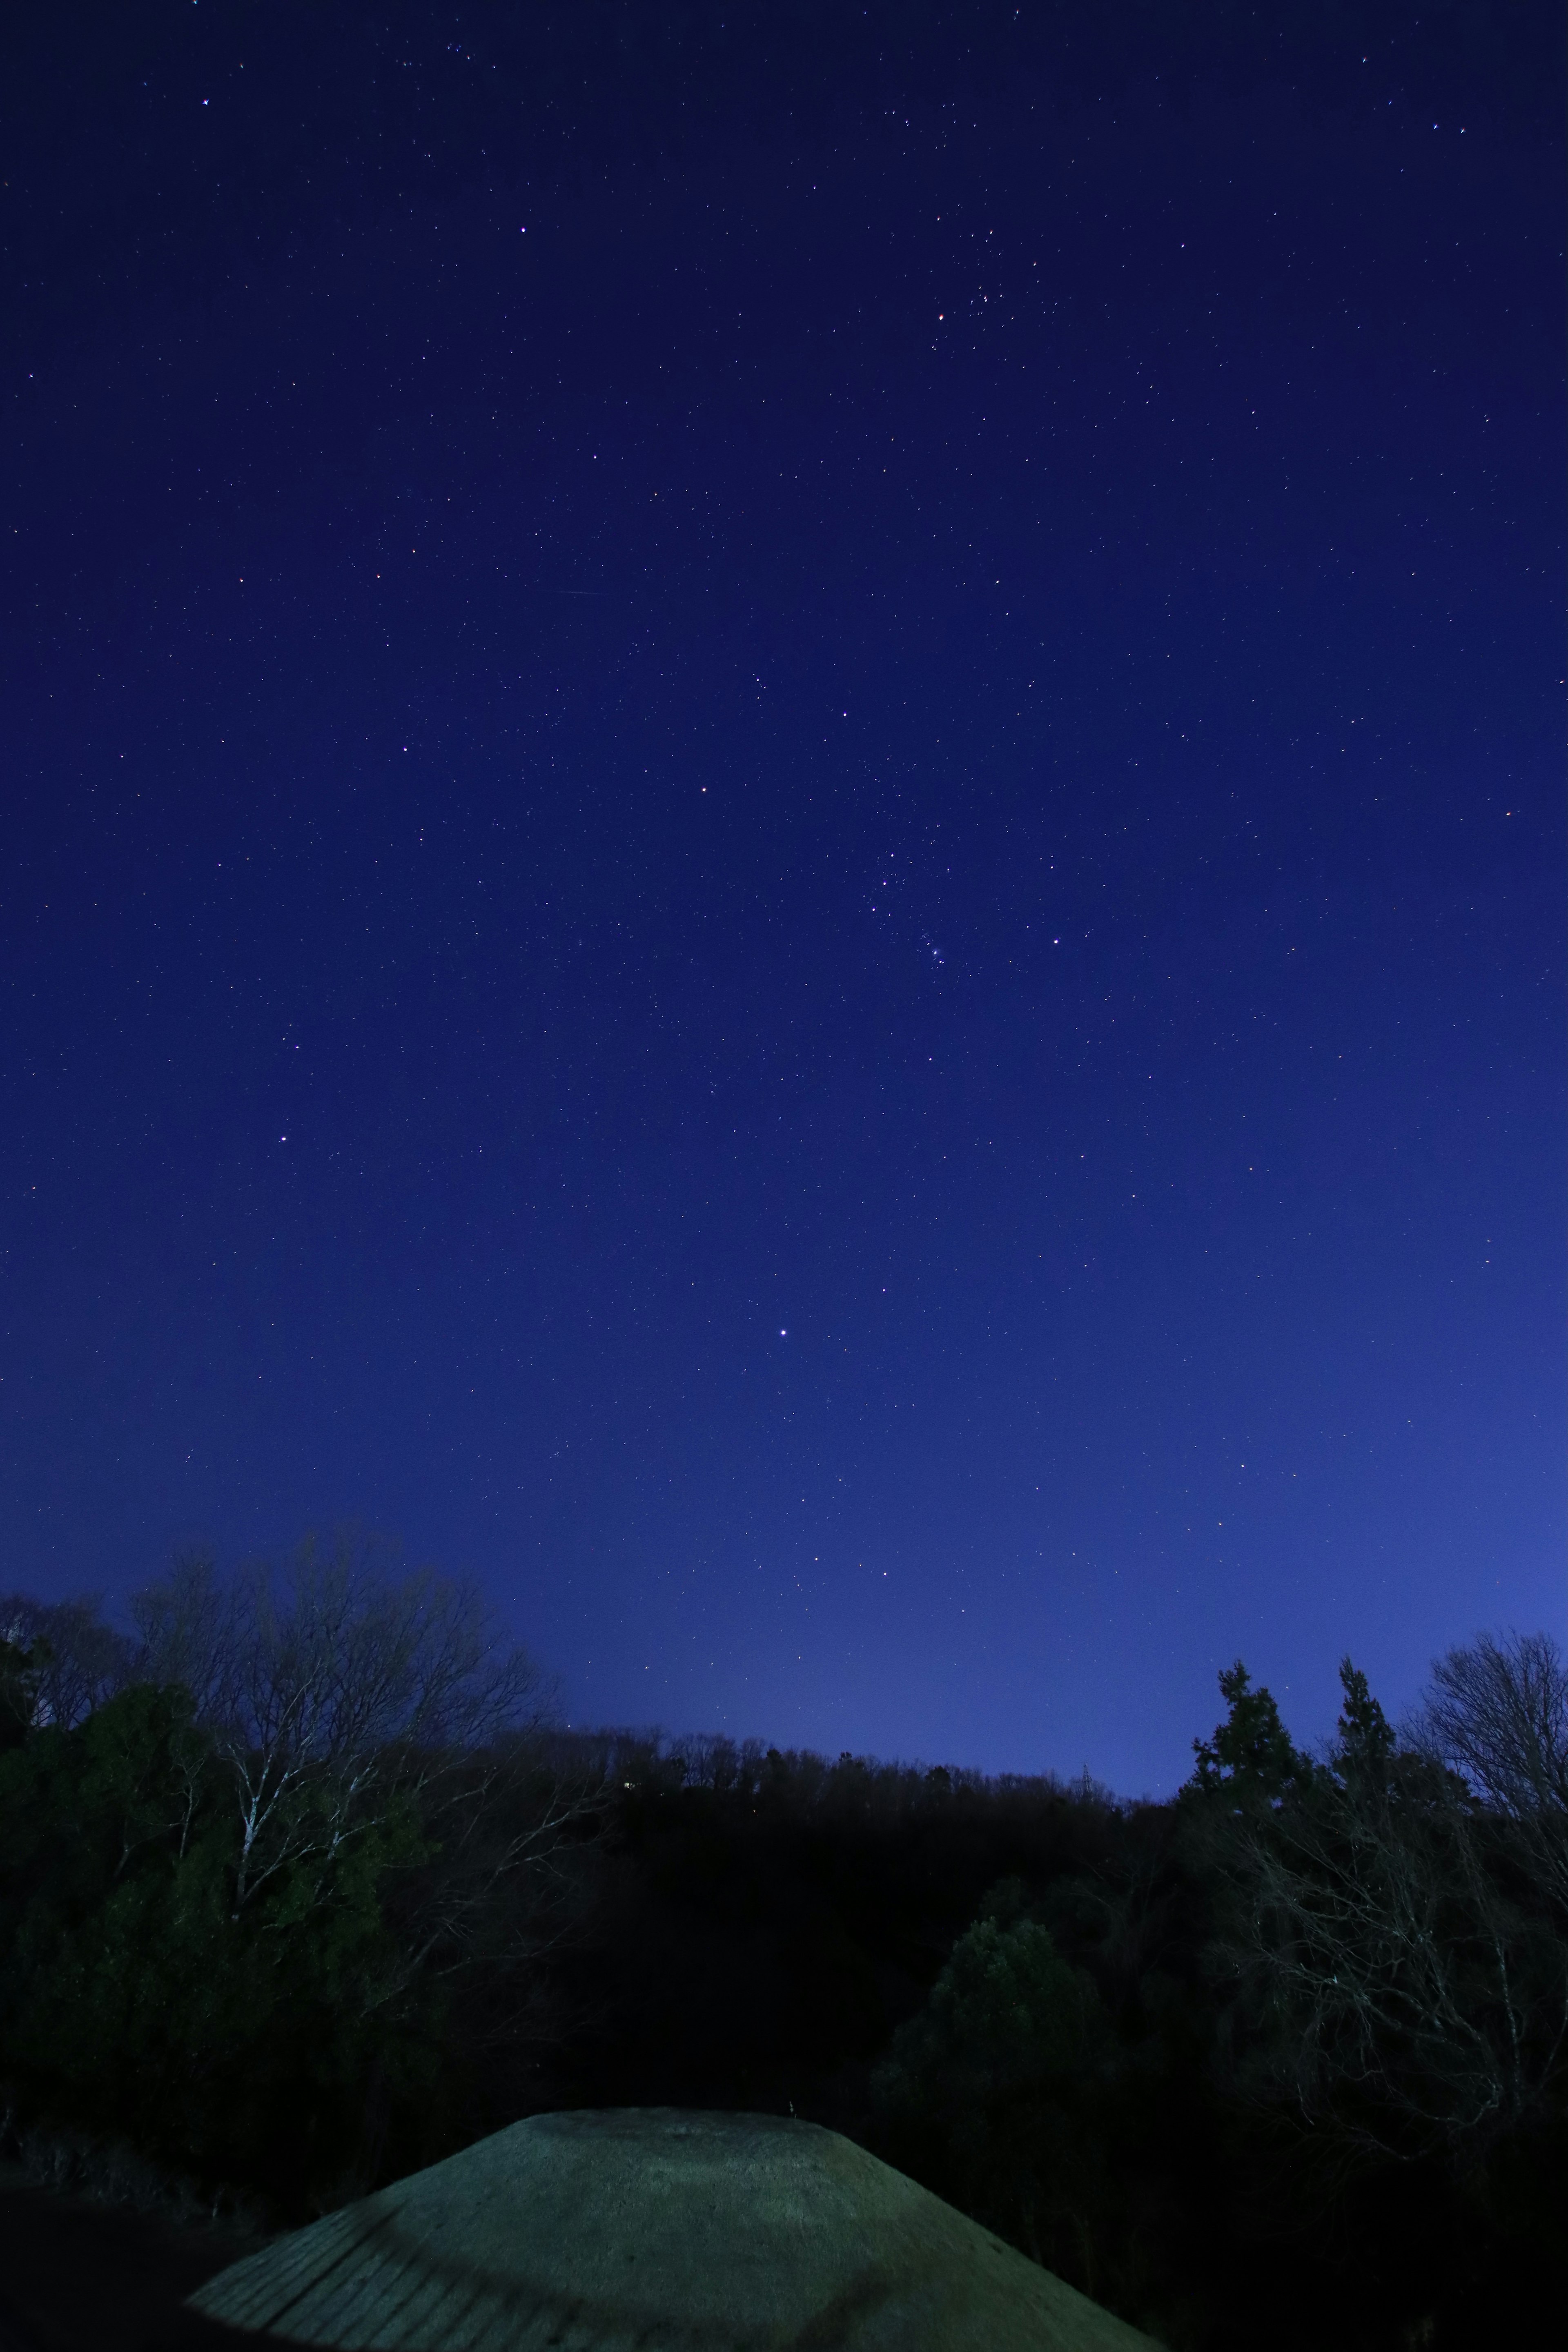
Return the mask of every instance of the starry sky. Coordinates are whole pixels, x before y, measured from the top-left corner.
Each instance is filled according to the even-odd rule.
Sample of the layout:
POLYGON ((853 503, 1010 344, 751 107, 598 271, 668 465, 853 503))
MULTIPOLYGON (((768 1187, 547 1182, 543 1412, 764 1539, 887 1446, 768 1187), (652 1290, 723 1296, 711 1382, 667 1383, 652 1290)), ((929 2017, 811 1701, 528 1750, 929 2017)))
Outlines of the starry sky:
POLYGON ((1486 1625, 1560 1626, 1564 1591, 1562 18, 1552 5, 821 5, 819 0, 336 8, 121 0, 32 13, 6 33, 0 571, 0 1475, 6 1588, 121 1598, 193 1542, 235 1562, 349 1519, 482 1585, 583 1722, 664 1726, 1169 1791, 1220 1710, 1215 1675, 1240 1653, 1304 1739, 1330 1730, 1347 1649, 1394 1713, 1439 1651, 1486 1625))

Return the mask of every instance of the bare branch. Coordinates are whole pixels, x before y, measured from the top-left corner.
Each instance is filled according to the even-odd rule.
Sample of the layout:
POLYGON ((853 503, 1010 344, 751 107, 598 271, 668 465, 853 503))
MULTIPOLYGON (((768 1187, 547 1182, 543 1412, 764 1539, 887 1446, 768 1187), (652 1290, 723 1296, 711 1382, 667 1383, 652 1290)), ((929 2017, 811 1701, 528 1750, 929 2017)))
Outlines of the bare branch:
POLYGON ((180 1682, 192 1692, 198 1719, 232 1779, 239 1811, 240 1843, 234 1897, 237 1912, 284 1868, 310 1858, 330 1871, 345 1843, 388 1819, 395 1804, 450 1776, 474 1750, 551 1717, 551 1692, 524 1652, 500 1644, 480 1595, 426 1571, 405 1574, 384 1545, 342 1534, 327 1549, 307 1540, 281 1577, 261 1565, 224 1584, 209 1559, 190 1558, 132 1604, 141 1641, 137 1669, 144 1679, 180 1682))
POLYGON ((127 1683, 132 1672, 132 1645, 102 1619, 102 1595, 89 1595, 58 1603, 45 1603, 24 1594, 0 1598, 0 1638, 31 1654, 27 1682, 32 1702, 31 1726, 72 1728, 127 1683))
POLYGON ((1529 1864, 1545 1849, 1541 1824, 1554 1822, 1547 1738, 1552 1727, 1550 1643, 1451 1654, 1425 1714, 1427 1746, 1342 1741, 1282 1807, 1232 1816, 1222 1831, 1234 1905, 1222 1962, 1243 1990, 1262 2077, 1342 2147, 1408 2157, 1443 2148, 1459 2161, 1543 2111, 1568 2038, 1568 1942, 1550 1892, 1529 1864), (1473 1780, 1453 1769, 1460 1756, 1471 1764, 1473 1780))
POLYGON ((1499 1817, 1510 1824, 1519 1861, 1568 1927, 1568 1666, 1549 1634, 1482 1635, 1467 1647, 1454 1649, 1434 1665, 1431 1688, 1405 1729, 1408 1743, 1460 1775, 1499 1817))

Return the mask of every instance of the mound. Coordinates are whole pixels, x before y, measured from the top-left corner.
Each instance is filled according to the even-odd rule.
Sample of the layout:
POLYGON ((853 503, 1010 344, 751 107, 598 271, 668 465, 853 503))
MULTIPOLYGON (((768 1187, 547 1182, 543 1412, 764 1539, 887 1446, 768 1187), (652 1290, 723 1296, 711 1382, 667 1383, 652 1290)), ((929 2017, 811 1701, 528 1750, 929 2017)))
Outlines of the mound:
POLYGON ((651 2109, 572 2113, 531 2118, 281 2240, 225 2271, 190 2299, 211 2319, 287 2341, 362 2352, 1148 2352, 1151 2341, 855 2145, 819 2126, 776 2117, 651 2109))

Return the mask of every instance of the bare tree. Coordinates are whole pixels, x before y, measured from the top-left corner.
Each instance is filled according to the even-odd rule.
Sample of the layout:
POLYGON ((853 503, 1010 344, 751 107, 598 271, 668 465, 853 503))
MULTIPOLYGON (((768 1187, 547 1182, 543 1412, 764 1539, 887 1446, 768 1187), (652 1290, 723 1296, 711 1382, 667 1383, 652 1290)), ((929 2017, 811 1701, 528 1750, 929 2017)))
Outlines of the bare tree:
POLYGON ((481 1771, 474 1760, 487 1750, 499 1757, 552 1720, 551 1691, 525 1651, 499 1643, 488 1610, 475 1590, 424 1572, 400 1573, 395 1559, 375 1541, 342 1535, 325 1549, 308 1539, 281 1577, 262 1566, 223 1582, 209 1559, 191 1557, 132 1602, 140 1679, 183 1684, 237 1797, 240 1832, 232 1902, 237 1915, 285 1868, 309 1863, 327 1876, 348 1842, 386 1820, 399 1801, 418 1800, 425 1813, 444 1798, 477 1815, 476 1792, 494 1784, 499 1762, 481 1771))
MULTIPOLYGON (((1342 2156, 1378 2153, 1407 2158, 1441 2149, 1461 2162, 1541 2114, 1553 2095, 1568 2035, 1568 1939, 1551 1895, 1521 1864, 1517 1821, 1469 1784, 1435 1748, 1350 1737, 1355 1689, 1382 1721, 1348 1660, 1339 1744, 1281 1804, 1231 1814, 1221 1832, 1233 1902, 1220 1955, 1246 1997, 1261 2081, 1276 2096, 1283 2089, 1301 2115, 1342 2156)), ((1429 1707, 1468 1689, 1473 1654, 1452 1653, 1429 1707)), ((1501 1704, 1492 1661, 1483 1660, 1479 1680, 1490 1703, 1501 1704)), ((1447 1757, 1472 1718, 1449 1713, 1447 1757)))
POLYGON ((424 1789, 425 1819, 432 1833, 424 1860, 405 1875, 392 1902, 403 1957, 389 1998, 424 1971, 437 1979, 463 1979, 468 2031, 491 2047, 531 2040, 539 2026, 542 1981, 534 1966, 574 1937, 591 1905, 593 1873, 618 1786, 590 1753, 544 1734, 524 1732, 458 1759, 446 1778, 424 1789))
POLYGON ((1568 2017, 1563 1949, 1499 1885, 1483 1827, 1461 1806, 1406 1793, 1403 1799, 1316 1798, 1239 1828, 1239 1873, 1247 1906, 1232 1958, 1272 2028, 1269 2059, 1311 2124, 1336 2123, 1351 2143, 1403 2156, 1465 2143, 1518 2124, 1537 2110, 1556 2065, 1568 2017))
POLYGON ((1549 1634, 1482 1634, 1468 1646, 1453 1649, 1433 1666, 1431 1687, 1405 1728, 1407 1742, 1463 1779, 1508 1829, 1521 1864, 1568 1928, 1568 1665, 1549 1634))
POLYGON ((132 1644, 103 1619, 101 1594, 51 1604, 18 1593, 0 1599, 0 1637, 27 1654, 28 1728, 53 1726, 71 1729, 124 1685, 132 1672, 132 1644))

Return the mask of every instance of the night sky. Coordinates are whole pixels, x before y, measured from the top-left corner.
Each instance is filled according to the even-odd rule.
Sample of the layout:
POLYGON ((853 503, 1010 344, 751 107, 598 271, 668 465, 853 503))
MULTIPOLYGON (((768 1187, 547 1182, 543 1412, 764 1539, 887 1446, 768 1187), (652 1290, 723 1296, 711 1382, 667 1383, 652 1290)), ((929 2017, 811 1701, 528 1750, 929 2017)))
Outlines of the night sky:
POLYGON ((116 5, 20 13, 5 37, 0 938, 0 1585, 121 1599, 192 1542, 233 1563, 351 1520, 481 1584, 560 1681, 569 1717, 1172 1790, 1221 1710, 1215 1676, 1239 1652, 1305 1740, 1329 1731, 1347 1649, 1394 1714, 1440 1651, 1486 1625, 1562 1626, 1564 1542, 1562 16, 1556 5, 116 5))

